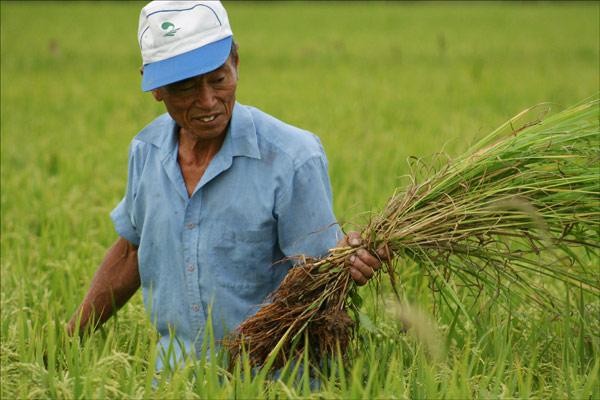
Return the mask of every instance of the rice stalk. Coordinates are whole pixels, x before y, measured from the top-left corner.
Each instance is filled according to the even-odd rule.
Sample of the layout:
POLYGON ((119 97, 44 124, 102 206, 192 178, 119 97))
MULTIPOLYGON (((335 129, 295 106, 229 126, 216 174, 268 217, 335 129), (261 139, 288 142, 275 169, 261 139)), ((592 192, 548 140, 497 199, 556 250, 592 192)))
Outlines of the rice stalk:
MULTIPOLYGON (((566 282, 596 295, 600 294, 600 274, 580 257, 597 257, 600 246, 600 150, 599 100, 594 98, 548 117, 529 119, 541 108, 528 109, 507 122, 477 143, 462 156, 435 169, 418 159, 412 159, 409 185, 403 190, 396 190, 380 213, 374 215, 361 232, 368 250, 387 248, 393 259, 413 259, 430 279, 431 286, 443 293, 446 284, 465 287, 477 296, 486 289, 494 293, 504 292, 544 309, 554 309, 561 306, 563 297, 552 290, 553 282, 566 282), (515 129, 519 122, 529 118, 528 122, 515 129)), ((253 366, 277 368, 308 350, 313 361, 318 362, 338 349, 345 351, 356 327, 347 310, 357 309, 356 287, 348 272, 345 260, 357 249, 339 246, 322 259, 302 258, 298 266, 292 269, 259 312, 245 321, 224 342, 233 359, 240 357, 242 348, 253 366), (305 349, 305 334, 311 347, 305 349)), ((396 291, 396 263, 386 262, 380 272, 386 273, 396 291)))

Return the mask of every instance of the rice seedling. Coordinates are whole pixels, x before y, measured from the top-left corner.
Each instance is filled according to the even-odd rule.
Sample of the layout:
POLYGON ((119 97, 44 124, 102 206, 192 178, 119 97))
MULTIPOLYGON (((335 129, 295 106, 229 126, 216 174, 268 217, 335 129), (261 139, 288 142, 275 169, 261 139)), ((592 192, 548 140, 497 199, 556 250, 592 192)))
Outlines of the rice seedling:
MULTIPOLYGON (((431 286, 446 302, 465 308, 455 292, 461 287, 477 298, 484 294, 493 298, 505 294, 545 309, 554 309, 563 305, 563 296, 554 290, 552 282, 564 282, 596 295, 600 293, 600 276, 580 258, 597 254, 600 247, 600 155, 599 102, 594 98, 543 119, 548 107, 535 107, 520 113, 477 143, 464 155, 433 170, 425 170, 430 175, 422 180, 415 170, 406 189, 394 193, 381 213, 373 216, 362 232, 366 248, 373 252, 384 247, 396 260, 413 259, 429 277, 431 286)), ((347 311, 357 311, 361 303, 344 261, 357 249, 339 246, 322 259, 300 258, 299 265, 290 271, 282 283, 256 315, 246 320, 224 343, 235 359, 246 353, 252 365, 267 369, 280 367, 308 351, 317 364, 340 348, 343 353, 349 345, 356 325, 347 311)), ((397 292, 397 262, 387 262, 382 270, 387 274, 392 287, 397 292)))

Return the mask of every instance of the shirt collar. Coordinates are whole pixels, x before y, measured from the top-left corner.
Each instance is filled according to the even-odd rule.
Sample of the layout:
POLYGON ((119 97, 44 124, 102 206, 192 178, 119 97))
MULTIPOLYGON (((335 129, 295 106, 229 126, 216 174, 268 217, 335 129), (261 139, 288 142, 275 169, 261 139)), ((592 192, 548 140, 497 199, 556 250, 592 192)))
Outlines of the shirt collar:
POLYGON ((242 105, 236 102, 234 108, 232 118, 227 133, 226 142, 229 138, 231 145, 232 156, 244 156, 252 158, 261 159, 258 145, 256 129, 250 111, 242 105))
MULTIPOLYGON (((258 144, 256 129, 251 113, 246 107, 236 101, 234 108, 231 121, 228 127, 225 139, 221 149, 230 152, 231 157, 238 156, 244 156, 252 158, 261 159, 258 144)), ((176 150, 178 145, 177 140, 177 126, 175 122, 167 113, 158 118, 155 122, 140 132, 137 139, 154 145, 160 149, 164 156, 172 155, 176 150)))

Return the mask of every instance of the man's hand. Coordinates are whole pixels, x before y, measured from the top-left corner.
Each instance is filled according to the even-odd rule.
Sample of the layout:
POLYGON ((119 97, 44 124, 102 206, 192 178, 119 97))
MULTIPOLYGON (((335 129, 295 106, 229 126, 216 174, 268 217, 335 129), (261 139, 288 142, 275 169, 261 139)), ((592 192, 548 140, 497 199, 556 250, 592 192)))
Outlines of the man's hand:
POLYGON ((338 247, 350 246, 357 249, 346 260, 346 264, 348 267, 352 278, 357 285, 361 286, 367 283, 368 281, 381 266, 382 261, 386 261, 390 258, 385 249, 379 249, 377 252, 377 256, 372 254, 363 247, 363 240, 358 232, 350 232, 338 243, 338 247))

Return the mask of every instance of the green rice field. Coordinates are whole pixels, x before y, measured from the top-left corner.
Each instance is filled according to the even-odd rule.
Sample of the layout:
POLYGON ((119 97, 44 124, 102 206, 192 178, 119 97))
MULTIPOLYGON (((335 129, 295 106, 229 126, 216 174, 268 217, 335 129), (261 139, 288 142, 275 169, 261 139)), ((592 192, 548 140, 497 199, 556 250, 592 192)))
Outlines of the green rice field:
MULTIPOLYGON (((370 286, 359 289, 364 299, 359 333, 350 355, 336 359, 321 373, 319 386, 311 385, 306 373, 297 381, 293 373, 277 379, 251 374, 246 365, 228 372, 218 356, 200 360, 170 374, 154 375, 156 334, 144 311, 140 292, 96 333, 81 341, 65 335, 64 326, 83 297, 95 271, 116 235, 108 214, 125 193, 128 144, 136 133, 165 109, 140 87, 140 57, 136 37, 141 2, 1 2, 1 296, 0 399, 56 398, 61 399, 147 398, 182 399, 326 398, 331 399, 600 399, 600 300, 578 288, 548 281, 569 306, 549 313, 511 299, 461 296, 468 317, 455 306, 441 302, 416 264, 398 259, 401 295, 410 308, 399 305, 384 282, 378 296, 370 286), (405 332, 403 323, 407 318, 413 327, 405 332)), ((394 190, 407 184, 408 157, 427 158, 439 152, 453 158, 523 109, 546 101, 557 111, 600 93, 600 2, 464 2, 261 2, 229 1, 225 3, 240 50, 240 78, 236 99, 319 135, 327 152, 337 218, 346 230, 359 229, 373 211, 380 210, 394 190)), ((600 274, 598 256, 581 254, 582 259, 600 274)))

